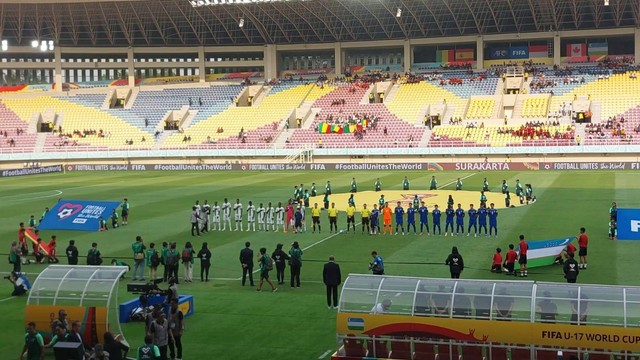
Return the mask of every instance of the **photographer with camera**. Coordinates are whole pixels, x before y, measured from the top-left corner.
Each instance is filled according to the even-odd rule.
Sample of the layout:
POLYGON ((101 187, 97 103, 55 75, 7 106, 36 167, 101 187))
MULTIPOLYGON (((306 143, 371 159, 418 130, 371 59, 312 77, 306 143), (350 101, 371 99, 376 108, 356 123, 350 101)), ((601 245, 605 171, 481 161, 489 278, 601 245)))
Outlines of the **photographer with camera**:
POLYGON ((13 291, 10 296, 20 296, 26 293, 31 287, 29 281, 26 276, 21 273, 11 272, 12 273, 8 276, 3 277, 10 281, 13 285, 13 291))
POLYGON ((376 251, 374 249, 371 254, 373 258, 373 263, 372 261, 369 265, 369 270, 371 270, 372 271, 374 275, 384 275, 384 266, 382 257, 378 255, 376 251))

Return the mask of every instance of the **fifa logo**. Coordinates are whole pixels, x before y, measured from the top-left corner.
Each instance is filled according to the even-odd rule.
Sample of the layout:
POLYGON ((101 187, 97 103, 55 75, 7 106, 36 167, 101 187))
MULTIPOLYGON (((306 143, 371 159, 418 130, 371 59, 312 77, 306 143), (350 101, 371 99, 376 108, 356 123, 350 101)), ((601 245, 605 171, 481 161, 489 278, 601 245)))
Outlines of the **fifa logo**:
POLYGON ((630 223, 630 231, 632 232, 636 232, 636 233, 640 231, 640 220, 631 220, 630 223))

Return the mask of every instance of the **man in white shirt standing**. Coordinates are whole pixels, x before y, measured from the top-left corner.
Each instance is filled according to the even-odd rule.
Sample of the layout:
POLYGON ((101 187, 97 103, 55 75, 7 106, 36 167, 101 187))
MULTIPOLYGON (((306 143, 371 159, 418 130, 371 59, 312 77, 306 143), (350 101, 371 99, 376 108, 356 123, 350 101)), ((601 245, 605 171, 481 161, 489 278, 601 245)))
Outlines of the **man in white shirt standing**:
POLYGON ((271 202, 269 202, 268 206, 266 209, 266 231, 272 230, 275 231, 276 227, 274 223, 274 212, 275 212, 271 202), (269 229, 270 224, 271 225, 271 229, 269 229))
POLYGON ((255 218, 255 214, 256 210, 254 204, 253 206, 252 201, 249 201, 249 204, 247 208, 247 220, 248 222, 247 227, 247 231, 250 231, 250 227, 253 226, 253 230, 255 233, 256 229, 255 218))
POLYGON ((257 210, 258 224, 258 231, 265 231, 265 208, 264 208, 262 203, 261 202, 257 210))
POLYGON ((235 216, 235 231, 243 231, 242 224, 242 217, 243 205, 241 204, 239 199, 236 199, 236 202, 233 207, 234 212, 235 216))
POLYGON ((212 219, 213 229, 219 231, 220 231, 221 227, 220 221, 221 219, 221 209, 216 200, 213 207, 212 208, 212 219))
POLYGON ((229 203, 227 198, 225 198, 222 207, 223 218, 222 231, 226 230, 227 223, 230 231, 234 231, 233 230, 231 226, 230 216, 231 208, 231 204, 229 203))
POLYGON ((282 231, 286 230, 285 229, 284 220, 285 210, 281 202, 280 203, 279 201, 278 206, 275 210, 276 218, 276 225, 273 232, 277 232, 280 227, 282 227, 282 231))

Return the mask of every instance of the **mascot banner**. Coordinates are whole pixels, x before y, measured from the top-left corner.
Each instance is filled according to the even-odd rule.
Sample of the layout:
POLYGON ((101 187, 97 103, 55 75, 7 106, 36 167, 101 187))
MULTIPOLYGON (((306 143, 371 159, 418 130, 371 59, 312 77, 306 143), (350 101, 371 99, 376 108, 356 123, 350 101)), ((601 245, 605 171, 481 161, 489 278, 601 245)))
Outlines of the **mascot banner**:
POLYGON ((112 213, 120 206, 121 202, 107 201, 75 200, 61 200, 51 208, 44 217, 38 227, 39 230, 66 230, 89 231, 98 231, 100 218, 106 220, 110 218, 112 213))

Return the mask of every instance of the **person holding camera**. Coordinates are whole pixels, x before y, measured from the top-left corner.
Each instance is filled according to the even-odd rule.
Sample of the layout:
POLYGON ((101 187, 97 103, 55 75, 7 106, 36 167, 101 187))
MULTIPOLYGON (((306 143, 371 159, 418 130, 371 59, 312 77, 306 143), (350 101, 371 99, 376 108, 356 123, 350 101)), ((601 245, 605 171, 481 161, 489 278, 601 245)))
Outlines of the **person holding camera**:
POLYGON ((374 275, 384 275, 384 266, 382 257, 378 255, 378 254, 375 250, 371 252, 373 258, 373 262, 369 263, 369 270, 371 270, 374 275))
POLYGON ((10 296, 20 296, 26 293, 30 288, 30 284, 27 278, 23 275, 21 273, 11 272, 12 273, 4 278, 8 280, 13 284, 13 290, 10 296))
POLYGON ((88 252, 87 257, 87 265, 91 265, 98 266, 102 264, 103 262, 103 258, 102 260, 101 254, 97 247, 99 245, 95 242, 93 242, 91 248, 88 252))

